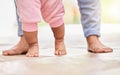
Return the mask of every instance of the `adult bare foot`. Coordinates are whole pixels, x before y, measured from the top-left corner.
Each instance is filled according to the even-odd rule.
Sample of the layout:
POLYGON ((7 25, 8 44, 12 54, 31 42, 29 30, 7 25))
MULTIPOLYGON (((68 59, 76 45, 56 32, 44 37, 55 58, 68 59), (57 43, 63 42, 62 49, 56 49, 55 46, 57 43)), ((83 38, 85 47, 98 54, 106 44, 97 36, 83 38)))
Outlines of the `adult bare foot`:
POLYGON ((89 52, 96 53, 106 53, 113 52, 113 49, 108 47, 101 43, 101 42, 97 36, 93 35, 88 37, 87 36, 88 49, 89 52))
POLYGON ((29 48, 27 43, 23 35, 20 39, 21 40, 17 43, 19 44, 17 44, 10 49, 3 51, 3 55, 7 56, 10 55, 19 55, 25 53, 27 53, 28 49, 29 48))
POLYGON ((39 55, 39 50, 38 43, 34 43, 36 44, 31 44, 29 47, 29 49, 26 55, 28 57, 38 57, 39 55))

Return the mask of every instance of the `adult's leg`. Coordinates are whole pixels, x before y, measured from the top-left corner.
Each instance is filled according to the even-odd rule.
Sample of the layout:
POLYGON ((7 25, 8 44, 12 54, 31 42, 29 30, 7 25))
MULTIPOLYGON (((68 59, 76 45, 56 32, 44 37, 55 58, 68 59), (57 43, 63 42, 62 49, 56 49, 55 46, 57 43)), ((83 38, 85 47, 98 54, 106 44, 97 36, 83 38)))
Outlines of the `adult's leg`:
POLYGON ((29 47, 28 51, 26 55, 28 57, 38 57, 39 55, 39 51, 38 42, 38 38, 37 33, 38 35, 37 28, 37 23, 29 23, 31 24, 27 23, 22 23, 23 27, 22 28, 24 32, 24 36, 27 42, 29 47))
MULTIPOLYGON (((26 53, 28 49, 28 45, 24 37, 22 29, 22 24, 19 20, 19 17, 17 11, 16 13, 17 22, 18 28, 18 36, 20 37, 20 41, 14 46, 11 48, 7 50, 3 51, 3 55, 18 55, 24 53, 26 53)), ((16 3, 15 6, 16 8, 16 3)))
POLYGON ((108 47, 107 48, 104 44, 103 45, 99 39, 100 35, 100 22, 101 18, 100 15, 101 11, 100 6, 100 0, 78 0, 78 3, 81 14, 81 20, 83 28, 84 34, 86 38, 88 46, 88 50, 95 53, 101 53, 112 52, 112 49, 108 47))

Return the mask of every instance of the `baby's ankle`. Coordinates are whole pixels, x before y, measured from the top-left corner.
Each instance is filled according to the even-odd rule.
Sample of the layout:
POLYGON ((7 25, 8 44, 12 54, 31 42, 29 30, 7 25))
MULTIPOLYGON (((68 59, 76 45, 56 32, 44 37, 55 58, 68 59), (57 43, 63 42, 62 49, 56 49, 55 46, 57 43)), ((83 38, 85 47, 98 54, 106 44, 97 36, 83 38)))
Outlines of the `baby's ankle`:
POLYGON ((55 39, 55 42, 64 42, 64 39, 55 39))
POLYGON ((38 42, 33 42, 35 43, 29 43, 29 47, 34 46, 38 46, 38 42))

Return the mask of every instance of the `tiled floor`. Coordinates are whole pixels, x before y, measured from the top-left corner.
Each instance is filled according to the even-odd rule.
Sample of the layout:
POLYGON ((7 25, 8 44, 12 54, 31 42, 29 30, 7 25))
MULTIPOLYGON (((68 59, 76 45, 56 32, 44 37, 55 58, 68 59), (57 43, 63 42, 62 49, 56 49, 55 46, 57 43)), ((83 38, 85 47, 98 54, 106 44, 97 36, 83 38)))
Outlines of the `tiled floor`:
MULTIPOLYGON (((50 30, 51 29, 47 26, 39 28, 39 34, 40 52, 40 57, 36 58, 29 58, 24 56, 26 55, 8 56, 4 56, 0 55, 0 75, 120 75, 120 33, 119 28, 120 30, 120 25, 117 25, 113 27, 113 25, 102 25, 102 34, 101 39, 106 45, 111 46, 114 50, 114 52, 112 53, 95 54, 89 53, 87 51, 85 38, 84 38, 81 27, 80 25, 68 25, 70 26, 66 26, 66 32, 65 41, 68 53, 68 55, 59 57, 54 55, 54 43, 52 33, 50 30)), ((10 38, 5 38, 1 39, 0 48, 1 52, 0 52, 1 54, 2 50, 10 48, 13 44, 17 43, 18 39, 19 38, 13 37, 8 37, 10 38)))

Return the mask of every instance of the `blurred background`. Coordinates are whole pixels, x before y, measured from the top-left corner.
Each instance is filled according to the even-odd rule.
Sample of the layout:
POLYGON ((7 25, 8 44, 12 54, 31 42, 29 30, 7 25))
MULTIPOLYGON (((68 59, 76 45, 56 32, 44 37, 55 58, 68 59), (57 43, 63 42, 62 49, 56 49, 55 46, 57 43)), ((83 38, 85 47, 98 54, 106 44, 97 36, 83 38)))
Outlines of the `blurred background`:
MULTIPOLYGON (((12 28, 17 27, 16 17, 15 13, 14 0, 1 0, 0 3, 0 32, 1 36, 0 37, 9 36, 11 36, 13 32, 16 33, 14 29, 12 28)), ((101 16, 102 20, 101 23, 104 24, 118 24, 119 26, 120 22, 120 0, 101 0, 101 11, 102 9, 101 14, 102 12, 101 16)), ((63 0, 63 2, 65 6, 65 10, 66 14, 65 13, 64 19, 66 24, 78 24, 82 23, 80 21, 80 16, 78 7, 77 2, 77 0, 63 0)), ((40 25, 44 25, 45 24, 44 20, 41 24, 40 22, 40 25)))
MULTIPOLYGON (((100 0, 101 2, 101 13, 102 23, 112 23, 119 24, 120 22, 120 0, 108 0, 110 1, 106 0, 100 0)), ((64 2, 65 7, 66 11, 66 14, 64 18, 65 18, 65 22, 68 23, 80 23, 80 21, 79 18, 80 20, 79 13, 79 12, 77 4, 77 0, 72 0, 66 1, 68 0, 63 0, 64 2)))

